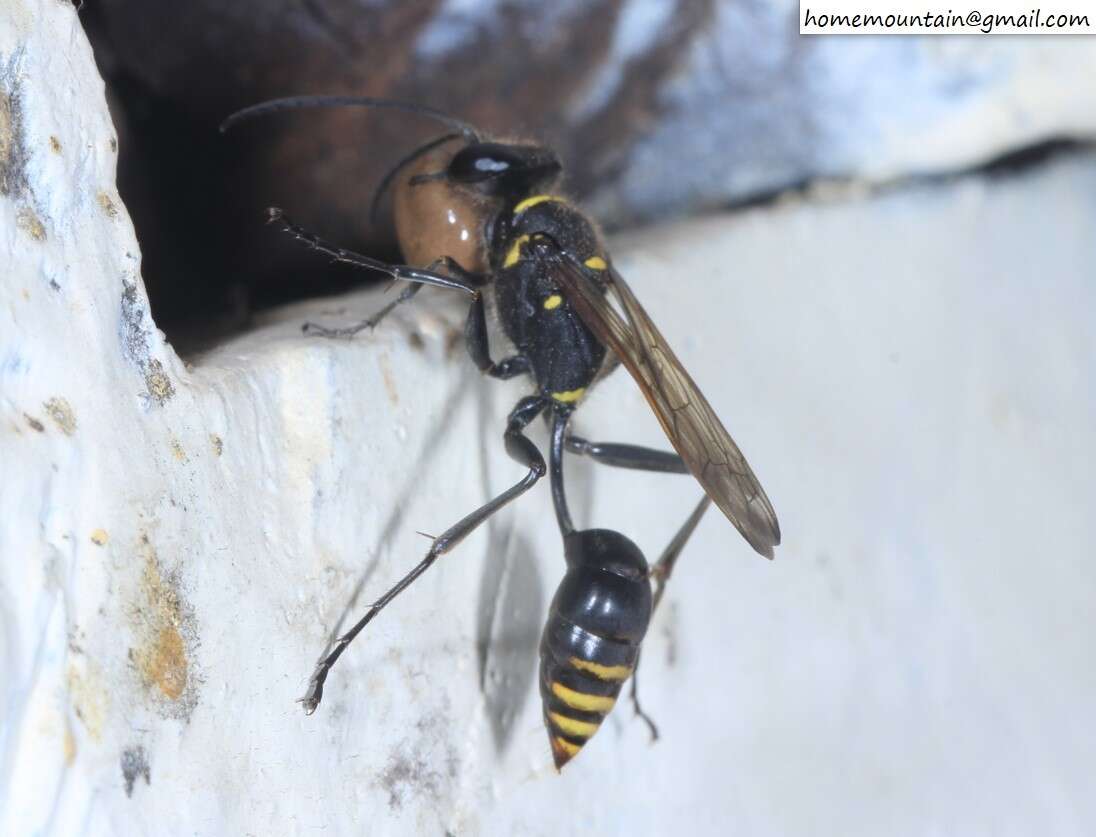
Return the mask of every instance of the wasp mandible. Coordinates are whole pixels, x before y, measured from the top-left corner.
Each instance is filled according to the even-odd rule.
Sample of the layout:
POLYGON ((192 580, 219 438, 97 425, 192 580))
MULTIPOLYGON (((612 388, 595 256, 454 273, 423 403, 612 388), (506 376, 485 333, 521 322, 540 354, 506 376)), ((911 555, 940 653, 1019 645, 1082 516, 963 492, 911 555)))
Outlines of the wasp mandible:
POLYGON ((510 411, 503 437, 507 454, 526 469, 526 476, 437 536, 422 561, 376 602, 318 663, 303 702, 309 714, 318 707, 330 668, 362 629, 391 601, 488 518, 549 474, 556 517, 568 567, 550 608, 541 643, 540 687, 545 722, 557 769, 571 759, 596 732, 638 664, 640 644, 678 555, 710 503, 717 505, 758 554, 771 558, 781 535, 774 509, 739 449, 612 262, 595 226, 557 190, 563 164, 551 149, 529 142, 496 140, 442 111, 407 102, 351 96, 307 96, 272 100, 235 112, 222 126, 222 132, 240 120, 289 109, 352 106, 402 111, 442 123, 449 131, 412 150, 383 178, 373 198, 373 218, 384 192, 392 189, 396 232, 405 265, 394 265, 332 245, 272 208, 269 218, 304 244, 334 259, 409 283, 399 296, 371 317, 351 327, 335 329, 307 323, 304 330, 329 337, 350 336, 375 325, 427 284, 461 293, 470 301, 463 336, 470 357, 484 374, 501 379, 528 374, 536 388, 510 411), (563 479, 564 451, 618 467, 669 473, 692 473, 706 494, 654 566, 650 568, 641 550, 623 534, 606 529, 576 530, 568 510, 563 479), (570 418, 594 382, 622 363, 640 387, 676 453, 625 444, 590 442, 569 432, 570 418), (489 348, 487 298, 516 352, 496 361, 489 348), (550 424, 549 462, 523 431, 541 414, 550 424))

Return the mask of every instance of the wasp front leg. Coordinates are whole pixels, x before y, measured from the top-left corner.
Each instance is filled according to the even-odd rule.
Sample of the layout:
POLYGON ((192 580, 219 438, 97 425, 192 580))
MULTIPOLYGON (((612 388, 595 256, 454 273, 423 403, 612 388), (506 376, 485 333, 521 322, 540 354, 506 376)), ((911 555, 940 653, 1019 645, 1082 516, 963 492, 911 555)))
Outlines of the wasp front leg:
POLYGON ((353 336, 364 329, 375 327, 392 309, 414 297, 421 285, 432 285, 462 292, 475 298, 480 295, 480 286, 474 275, 461 271, 459 276, 449 276, 436 271, 436 266, 448 266, 448 260, 440 259, 427 268, 421 269, 406 265, 394 265, 335 245, 295 223, 278 208, 273 207, 268 210, 268 223, 278 223, 285 232, 308 247, 331 257, 332 261, 386 274, 395 280, 413 283, 398 298, 371 317, 352 326, 334 329, 311 323, 304 323, 303 331, 329 337, 353 336))
MULTIPOLYGON (((491 359, 486 316, 486 307, 482 294, 477 294, 471 301, 465 325, 464 338, 467 351, 475 364, 484 374, 498 379, 505 380, 530 371, 532 366, 528 357, 522 354, 514 355, 497 362, 491 359)), ((439 261, 443 262, 447 270, 463 281, 470 281, 477 276, 466 271, 450 257, 439 261)))

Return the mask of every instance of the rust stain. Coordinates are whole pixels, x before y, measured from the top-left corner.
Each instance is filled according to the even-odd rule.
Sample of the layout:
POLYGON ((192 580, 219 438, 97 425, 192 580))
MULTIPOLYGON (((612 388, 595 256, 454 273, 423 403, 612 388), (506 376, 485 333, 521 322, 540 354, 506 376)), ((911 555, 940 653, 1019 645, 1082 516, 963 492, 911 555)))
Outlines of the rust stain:
POLYGON ((183 696, 188 684, 189 664, 185 642, 179 630, 183 618, 178 594, 162 576, 155 549, 146 535, 142 535, 139 549, 144 563, 141 586, 147 605, 139 610, 139 617, 142 623, 138 627, 140 639, 138 646, 132 650, 132 658, 145 685, 157 691, 172 702, 183 696))
POLYGON ((144 678, 147 682, 156 686, 165 697, 176 701, 182 694, 187 684, 187 660, 183 639, 175 627, 169 626, 162 629, 151 645, 147 646, 138 658, 144 678))
POLYGON ((24 207, 18 211, 16 223, 18 227, 31 236, 34 240, 43 241, 46 237, 46 231, 44 226, 35 213, 28 208, 24 207))
POLYGON ((175 393, 174 387, 170 379, 164 371, 162 363, 156 359, 152 359, 148 366, 149 370, 145 380, 150 396, 161 405, 167 402, 175 393))
POLYGON ((77 427, 76 417, 69 403, 63 398, 55 397, 42 404, 50 417, 65 434, 70 436, 74 434, 77 427))
POLYGON ((118 215, 118 211, 110 196, 103 192, 100 192, 97 196, 97 201, 101 208, 108 217, 112 219, 116 218, 118 215))
POLYGON ((89 664, 86 670, 82 670, 75 665, 70 665, 67 674, 67 686, 74 712, 94 740, 100 740, 107 715, 109 696, 96 674, 89 664))
POLYGON ((109 538, 108 534, 103 528, 95 528, 90 535, 90 540, 98 546, 103 546, 108 542, 109 538))
POLYGON ((389 364, 387 355, 383 354, 379 356, 379 364, 385 389, 388 397, 393 406, 398 406, 399 402, 399 397, 395 379, 389 364))
POLYGON ((173 457, 179 462, 184 464, 188 462, 189 460, 187 455, 179 440, 173 438, 170 444, 173 457))
POLYGON ((66 724, 63 740, 63 745, 64 759, 66 766, 72 766, 75 760, 77 753, 77 744, 71 728, 66 724))

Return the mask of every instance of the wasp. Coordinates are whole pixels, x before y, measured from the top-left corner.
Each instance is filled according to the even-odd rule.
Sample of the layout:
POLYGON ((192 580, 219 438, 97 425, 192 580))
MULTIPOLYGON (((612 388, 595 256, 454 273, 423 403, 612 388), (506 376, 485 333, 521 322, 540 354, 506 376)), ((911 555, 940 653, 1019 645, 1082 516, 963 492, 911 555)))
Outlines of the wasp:
MULTIPOLYGON (((320 658, 302 702, 309 714, 319 706, 328 672, 355 637, 395 598, 481 524, 548 474, 567 569, 551 605, 540 645, 540 685, 544 720, 557 770, 575 756, 598 729, 638 665, 640 645, 679 553, 710 504, 714 503, 759 554, 771 558, 781 536, 774 509, 742 453, 611 260, 596 226, 558 188, 563 168, 557 153, 537 143, 493 138, 443 112, 409 102, 364 97, 312 96, 271 100, 232 114, 221 131, 241 120, 292 108, 351 106, 401 111, 441 123, 448 131, 409 152, 382 180, 371 203, 374 220, 383 194, 391 188, 396 235, 405 264, 391 264, 330 244, 272 207, 269 219, 306 245, 338 261, 383 274, 408 284, 399 296, 371 317, 345 329, 305 323, 305 332, 342 338, 376 326, 394 307, 410 300, 425 285, 461 293, 469 303, 463 339, 472 361, 486 375, 501 379, 529 375, 534 390, 511 409, 503 436, 506 452, 527 471, 519 481, 438 535, 420 563, 368 608, 363 617, 320 658), (704 489, 704 497, 654 565, 626 535, 606 529, 575 530, 567 503, 563 478, 564 453, 586 456, 608 465, 654 472, 691 473, 704 489), (570 432, 568 423, 592 385, 622 364, 643 392, 675 453, 626 444, 591 442, 570 432), (492 309, 515 352, 495 360, 488 340, 487 312, 492 309), (551 428, 547 461, 524 430, 542 414, 551 428)), ((639 707, 632 681, 636 711, 657 731, 639 707)))

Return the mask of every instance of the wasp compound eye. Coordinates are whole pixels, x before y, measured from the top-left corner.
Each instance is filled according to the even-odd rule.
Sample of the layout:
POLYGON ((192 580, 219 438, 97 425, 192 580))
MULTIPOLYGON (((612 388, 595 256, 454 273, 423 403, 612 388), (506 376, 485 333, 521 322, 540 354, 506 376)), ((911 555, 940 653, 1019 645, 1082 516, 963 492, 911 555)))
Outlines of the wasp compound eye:
POLYGON ((447 175, 451 181, 476 186, 489 194, 499 194, 519 192, 529 189, 553 178, 561 169, 561 163, 556 155, 546 149, 530 146, 521 146, 498 143, 473 143, 455 154, 447 169, 447 175))

